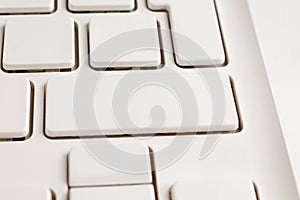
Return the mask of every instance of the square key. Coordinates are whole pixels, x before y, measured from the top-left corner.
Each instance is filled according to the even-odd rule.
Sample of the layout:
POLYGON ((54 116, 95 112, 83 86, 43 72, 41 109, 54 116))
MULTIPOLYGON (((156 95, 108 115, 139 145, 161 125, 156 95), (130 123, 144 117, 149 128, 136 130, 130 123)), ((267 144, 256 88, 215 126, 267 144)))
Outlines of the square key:
MULTIPOLYGON (((3 78, 3 76, 0 80, 0 139, 8 139, 17 138, 22 139, 28 137, 30 133, 30 127, 31 97, 31 86, 29 80, 22 78, 3 78)), ((0 200, 1 198, 1 192, 0 194, 0 200)))
POLYGON ((72 69, 75 65, 75 31, 73 19, 67 18, 20 18, 17 19, 8 20, 5 29, 3 59, 3 68, 8 71, 29 70, 47 70, 72 69))
POLYGON ((95 69, 116 68, 122 69, 127 68, 135 68, 139 67, 141 68, 158 67, 161 63, 161 56, 159 34, 156 17, 150 16, 146 16, 124 15, 116 15, 100 16, 91 19, 89 26, 90 65, 95 69))

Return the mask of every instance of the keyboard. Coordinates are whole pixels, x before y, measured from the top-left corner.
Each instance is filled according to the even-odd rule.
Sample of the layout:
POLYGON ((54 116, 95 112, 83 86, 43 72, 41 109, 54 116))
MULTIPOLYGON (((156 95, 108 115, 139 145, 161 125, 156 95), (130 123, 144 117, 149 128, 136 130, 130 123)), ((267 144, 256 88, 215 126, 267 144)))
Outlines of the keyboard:
POLYGON ((0 93, 0 151, 1 161, 0 199, 15 200, 23 199, 42 200, 95 200, 101 198, 109 200, 125 199, 166 200, 202 199, 213 200, 298 200, 299 196, 283 137, 246 0, 190 0, 186 1, 148 0, 42 0, 38 1, 26 0, 11 1, 0 0, 1 50, 0 93))

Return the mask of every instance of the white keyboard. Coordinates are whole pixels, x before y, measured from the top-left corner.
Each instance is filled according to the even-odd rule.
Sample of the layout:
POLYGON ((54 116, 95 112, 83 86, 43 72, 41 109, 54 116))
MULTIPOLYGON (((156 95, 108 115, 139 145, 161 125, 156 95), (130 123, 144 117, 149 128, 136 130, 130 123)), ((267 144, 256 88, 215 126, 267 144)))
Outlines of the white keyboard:
POLYGON ((257 43, 246 0, 172 0, 42 0, 38 1, 28 0, 0 0, 0 36, 2 63, 0 74, 0 199, 13 200, 25 199, 40 200, 95 200, 101 198, 109 200, 129 199, 136 200, 194 200, 198 199, 215 200, 298 200, 299 196, 278 120, 266 74, 257 43))

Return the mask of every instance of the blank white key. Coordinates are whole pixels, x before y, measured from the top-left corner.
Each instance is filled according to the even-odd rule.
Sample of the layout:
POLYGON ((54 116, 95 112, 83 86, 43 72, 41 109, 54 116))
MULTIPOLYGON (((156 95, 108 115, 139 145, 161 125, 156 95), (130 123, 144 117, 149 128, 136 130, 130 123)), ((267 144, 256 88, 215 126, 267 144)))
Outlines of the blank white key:
POLYGON ((0 139, 7 138, 21 138, 25 137, 29 134, 30 120, 30 108, 31 88, 30 83, 27 79, 19 78, 0 78, 0 97, 1 95, 0 102, 0 139))
POLYGON ((80 0, 69 0, 68 2, 68 6, 71 11, 118 11, 130 11, 134 9, 135 7, 135 0, 108 0, 110 1, 104 0, 86 0, 84 1, 80 0))
POLYGON ((184 80, 178 79, 176 75, 151 72, 144 74, 140 71, 136 71, 128 78, 121 76, 112 76, 108 74, 101 74, 100 85, 89 85, 90 81, 89 77, 83 78, 83 89, 77 91, 74 97, 74 91, 76 83, 76 79, 70 78, 58 78, 50 79, 46 86, 46 123, 45 121, 46 134, 50 137, 78 136, 78 129, 81 136, 125 135, 130 134, 140 135, 144 134, 165 133, 190 132, 223 131, 235 131, 239 126, 239 122, 229 77, 225 74, 220 73, 220 79, 214 79, 210 80, 215 74, 206 77, 217 86, 217 80, 221 83, 219 87, 208 87, 204 78, 197 74, 181 74, 184 80), (122 97, 122 91, 129 91, 131 95, 122 97), (90 97, 85 93, 85 87, 88 92, 91 88, 90 97), (160 106, 163 111, 157 110, 157 106, 160 106), (84 105, 85 110, 80 110, 81 106, 84 105), (167 79, 170 83, 163 83, 167 79), (151 82, 149 86, 143 84, 151 82), (183 114, 182 109, 188 113, 183 114), (94 119, 98 123, 92 123, 94 119), (186 103, 183 105, 179 100, 186 103), (121 96, 114 96, 119 93, 121 96), (219 96, 211 96, 215 94, 219 96), (92 111, 89 113, 84 111, 92 111))
POLYGON ((0 184, 0 199, 7 200, 52 200, 52 195, 50 190, 46 188, 42 187, 34 186, 1 186, 0 184))
POLYGON ((86 188, 74 188, 70 190, 70 200, 96 200, 100 199, 111 200, 118 200, 122 199, 131 200, 155 200, 154 190, 152 185, 138 185, 134 186, 122 186, 118 187, 86 188))
MULTIPOLYGON (((69 173, 68 178, 70 187, 81 186, 99 186, 116 185, 139 184, 146 184, 152 182, 151 165, 149 150, 147 146, 136 144, 125 144, 114 147, 119 149, 127 153, 133 154, 142 155, 142 157, 135 160, 126 159, 126 157, 120 157, 116 156, 112 157, 118 161, 124 161, 125 166, 112 163, 108 162, 105 160, 99 160, 103 157, 97 155, 91 150, 98 147, 96 142, 93 147, 87 145, 87 149, 82 147, 77 147, 73 148, 69 154, 68 159, 69 173), (125 162, 132 162, 136 163, 131 169, 127 168, 129 164, 125 162), (135 169, 140 169, 140 172, 134 172, 135 169)), ((109 149, 106 149, 106 154, 110 154, 109 149)))
POLYGON ((171 196, 172 200, 198 200, 202 199, 209 200, 256 200, 256 196, 254 186, 252 182, 247 180, 206 180, 201 181, 179 182, 174 185, 171 190, 171 196))
POLYGON ((171 25, 173 33, 173 38, 175 47, 176 59, 177 63, 182 66, 202 66, 218 64, 219 65, 225 63, 225 56, 218 21, 214 4, 214 0, 190 0, 186 1, 178 0, 148 0, 149 6, 154 9, 167 9, 170 15, 171 25))
POLYGON ((53 11, 55 7, 55 0, 0 0, 0 13, 48 13, 53 11))
POLYGON ((119 67, 117 68, 128 67, 155 67, 161 64, 161 59, 159 37, 157 26, 157 22, 155 17, 147 16, 121 15, 115 15, 111 16, 103 16, 92 19, 89 24, 90 44, 90 60, 92 67, 96 68, 119 67))
POLYGON ((69 69, 75 66, 75 48, 74 41, 75 43, 74 23, 72 19, 68 18, 21 18, 17 19, 13 19, 8 21, 5 27, 4 49, 3 56, 3 67, 7 70, 33 70, 56 69, 69 69))

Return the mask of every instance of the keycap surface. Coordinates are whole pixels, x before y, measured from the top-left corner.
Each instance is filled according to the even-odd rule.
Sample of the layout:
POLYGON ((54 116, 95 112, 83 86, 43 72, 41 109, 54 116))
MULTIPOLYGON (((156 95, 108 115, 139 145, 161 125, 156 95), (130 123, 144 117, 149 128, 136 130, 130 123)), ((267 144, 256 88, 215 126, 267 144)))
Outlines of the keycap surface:
POLYGON ((135 0, 108 0, 110 1, 102 0, 84 0, 86 1, 78 0, 69 0, 68 2, 68 6, 71 11, 79 11, 77 12, 84 11, 130 11, 134 9, 135 7, 135 0))
POLYGON ((190 0, 186 1, 178 0, 147 0, 151 9, 161 9, 168 10, 170 17, 170 22, 172 29, 176 58, 177 63, 182 66, 195 66, 220 65, 225 62, 225 55, 219 26, 215 6, 213 0, 190 0))
POLYGON ((31 88, 29 80, 22 78, 0 78, 0 97, 1 95, 0 102, 0 139, 17 138, 24 138, 29 134, 30 130, 30 116, 31 88))
POLYGON ((118 200, 122 199, 139 200, 143 199, 144 200, 155 200, 154 190, 152 185, 136 185, 134 186, 121 186, 117 187, 89 188, 75 188, 70 190, 70 200, 83 200, 81 199, 90 200, 97 200, 102 197, 106 200, 118 200))
POLYGON ((55 0, 0 0, 0 13, 48 13, 53 11, 55 7, 55 0))
POLYGON ((156 19, 152 16, 117 15, 111 16, 103 16, 92 19, 89 25, 90 51, 90 61, 93 68, 103 68, 116 67, 120 68, 137 67, 156 67, 161 64, 160 45, 156 19))
POLYGON ((124 144, 120 146, 110 146, 119 149, 126 153, 141 155, 144 156, 135 160, 134 160, 135 165, 127 169, 129 163, 133 161, 126 157, 120 157, 109 154, 111 153, 110 149, 105 149, 106 152, 102 152, 108 155, 113 159, 119 162, 125 162, 123 168, 123 165, 118 165, 105 160, 106 159, 101 160, 102 157, 95 152, 93 152, 93 148, 97 150, 97 142, 94 146, 78 147, 74 147, 69 154, 68 159, 68 173, 69 187, 82 186, 99 186, 116 185, 139 184, 146 184, 152 182, 151 165, 149 151, 148 147, 143 145, 137 144, 124 144), (135 167, 142 170, 135 172, 135 167))
POLYGON ((3 66, 5 70, 36 70, 59 69, 69 69, 75 67, 75 42, 74 23, 72 19, 66 17, 64 18, 28 18, 10 19, 5 26, 4 50, 3 55, 3 66))
POLYGON ((71 78, 58 78, 50 79, 46 86, 46 117, 45 128, 46 133, 49 137, 86 136, 121 135, 138 135, 160 133, 195 132, 218 131, 235 131, 239 126, 239 121, 229 78, 224 74, 220 74, 220 79, 210 75, 206 75, 208 79, 212 78, 211 83, 214 82, 214 87, 208 87, 205 79, 197 74, 182 74, 183 79, 173 74, 155 73, 157 70, 145 74, 137 73, 121 76, 112 76, 103 74, 99 80, 101 84, 92 83, 90 77, 85 77, 77 82, 78 80, 71 78))
POLYGON ((172 200, 187 200, 185 199, 194 200, 204 199, 207 200, 257 200, 254 187, 252 182, 247 180, 236 180, 210 180, 183 182, 179 182, 174 185, 171 190, 171 194, 172 200))
POLYGON ((33 186, 0 186, 0 199, 7 200, 22 200, 20 199, 27 200, 53 200, 52 197, 51 191, 48 189, 43 187, 33 186))

